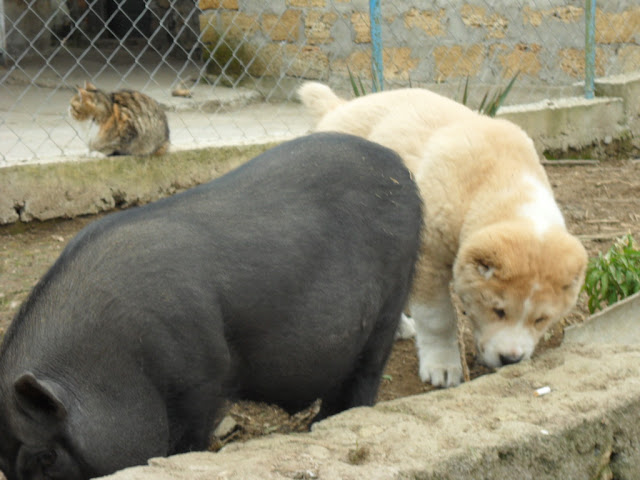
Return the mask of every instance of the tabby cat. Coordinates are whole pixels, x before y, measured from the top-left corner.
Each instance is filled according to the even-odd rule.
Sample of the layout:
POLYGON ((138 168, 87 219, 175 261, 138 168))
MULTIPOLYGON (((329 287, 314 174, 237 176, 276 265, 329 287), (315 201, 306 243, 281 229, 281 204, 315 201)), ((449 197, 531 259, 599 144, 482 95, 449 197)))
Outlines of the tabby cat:
POLYGON ((147 95, 131 90, 121 90, 111 93, 103 92, 89 82, 85 82, 84 88, 77 86, 77 92, 70 101, 70 115, 79 122, 90 121, 98 126, 97 134, 90 136, 88 149, 110 155, 161 155, 169 150, 169 128, 166 115, 158 103, 147 95))

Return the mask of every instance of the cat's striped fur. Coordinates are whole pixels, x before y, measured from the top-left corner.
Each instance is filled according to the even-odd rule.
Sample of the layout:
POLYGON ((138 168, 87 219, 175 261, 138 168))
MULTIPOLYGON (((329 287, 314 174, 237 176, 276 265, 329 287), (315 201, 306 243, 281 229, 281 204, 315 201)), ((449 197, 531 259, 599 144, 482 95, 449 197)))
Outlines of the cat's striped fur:
POLYGON ((77 92, 70 101, 70 115, 79 122, 90 121, 98 125, 98 132, 88 140, 89 149, 109 155, 161 155, 169 150, 169 128, 166 114, 158 103, 150 97, 140 92, 131 90, 121 90, 110 93, 102 91, 89 82, 85 82, 84 88, 77 86, 77 92))

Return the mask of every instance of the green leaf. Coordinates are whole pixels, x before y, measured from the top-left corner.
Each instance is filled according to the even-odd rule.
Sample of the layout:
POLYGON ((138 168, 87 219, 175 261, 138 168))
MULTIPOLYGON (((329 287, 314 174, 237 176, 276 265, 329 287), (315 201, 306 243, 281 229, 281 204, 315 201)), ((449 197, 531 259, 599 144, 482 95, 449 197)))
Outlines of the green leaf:
POLYGON ((601 307, 603 301, 611 304, 640 291, 640 251, 636 249, 636 243, 631 234, 618 238, 606 253, 599 252, 597 256, 589 259, 583 290, 588 294, 588 306, 591 313, 601 307))
POLYGON ((597 297, 595 296, 590 296, 588 300, 588 308, 590 313, 592 314, 596 311, 595 310, 599 308, 599 304, 597 301, 597 297))
POLYGON ((625 283, 620 283, 619 288, 620 286, 621 294, 622 292, 621 298, 626 298, 628 295, 629 297, 629 289, 627 284, 625 283))
POLYGON ((617 302, 619 298, 615 290, 611 290, 609 293, 607 300, 609 306, 617 302))
POLYGON ((463 95, 461 103, 466 106, 467 105, 468 97, 468 96, 469 76, 467 75, 464 88, 463 95))
POLYGON ((600 287, 599 294, 601 298, 606 298, 609 288, 609 278, 606 272, 605 272, 601 275, 600 280, 600 287))
POLYGON ((364 95, 364 90, 361 94, 355 81, 355 78, 350 69, 347 65, 347 69, 350 81, 354 94, 355 97, 360 97, 358 96, 364 95))
POLYGON ((586 276, 585 285, 588 287, 589 291, 593 291, 601 274, 600 270, 594 267, 593 268, 586 276))

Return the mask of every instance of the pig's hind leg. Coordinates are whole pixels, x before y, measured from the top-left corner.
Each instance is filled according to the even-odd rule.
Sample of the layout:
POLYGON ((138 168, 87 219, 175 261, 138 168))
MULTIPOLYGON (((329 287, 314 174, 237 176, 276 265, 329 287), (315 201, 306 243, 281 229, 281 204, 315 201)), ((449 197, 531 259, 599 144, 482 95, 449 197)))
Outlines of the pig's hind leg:
POLYGON ((385 308, 377 320, 375 326, 363 348, 359 356, 357 364, 352 372, 339 386, 336 390, 330 392, 322 398, 320 411, 312 421, 315 422, 350 408, 361 406, 371 406, 375 403, 384 368, 391 351, 404 302, 405 297, 401 296, 402 301, 393 302, 393 308, 385 308))

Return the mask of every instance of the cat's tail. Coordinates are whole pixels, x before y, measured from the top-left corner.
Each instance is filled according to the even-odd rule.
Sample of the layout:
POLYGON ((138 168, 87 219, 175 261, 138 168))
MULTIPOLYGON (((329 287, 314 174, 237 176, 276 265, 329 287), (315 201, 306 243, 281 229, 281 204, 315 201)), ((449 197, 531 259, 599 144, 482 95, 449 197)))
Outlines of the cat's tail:
POLYGON ((316 82, 305 82, 297 91, 298 96, 303 104, 312 115, 318 120, 347 101, 338 96, 326 85, 316 82))

